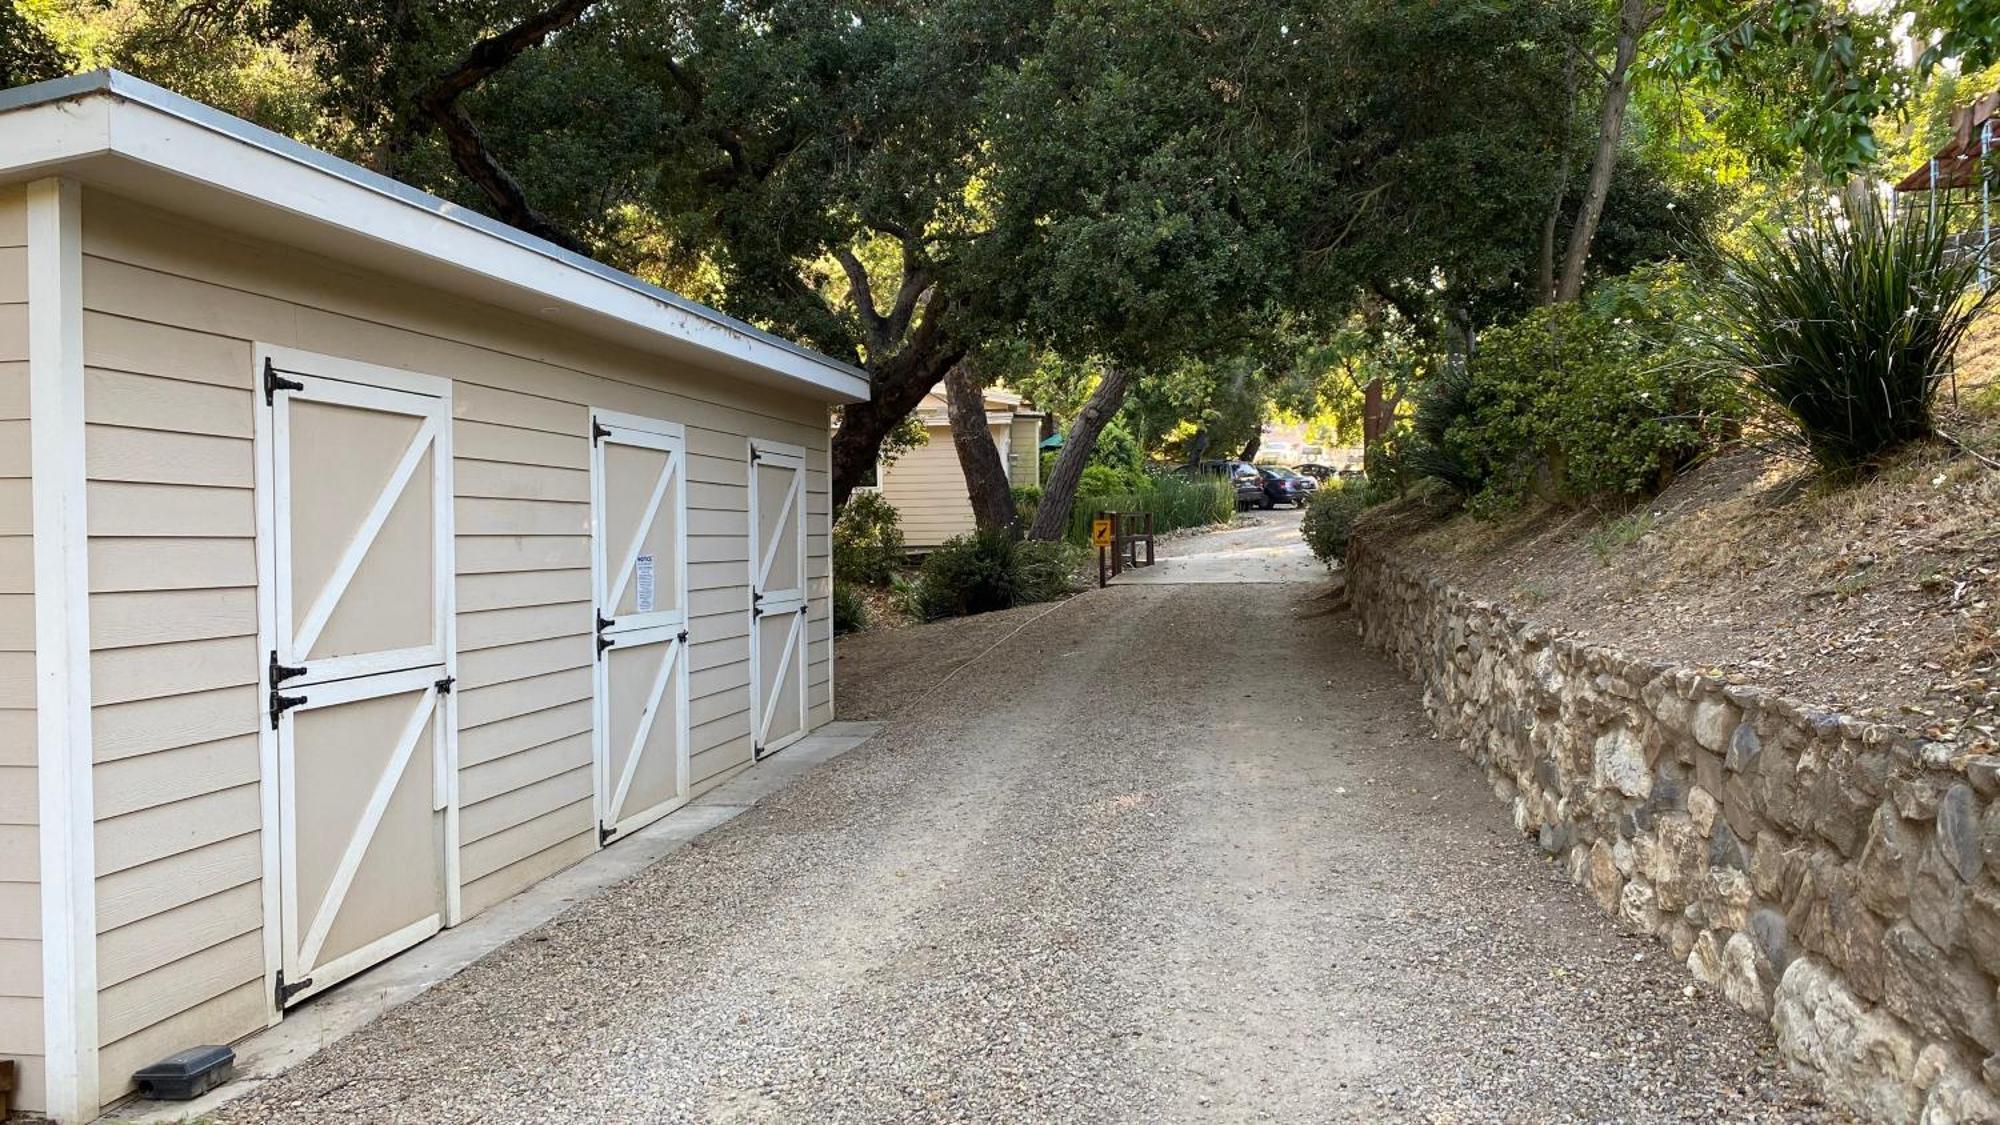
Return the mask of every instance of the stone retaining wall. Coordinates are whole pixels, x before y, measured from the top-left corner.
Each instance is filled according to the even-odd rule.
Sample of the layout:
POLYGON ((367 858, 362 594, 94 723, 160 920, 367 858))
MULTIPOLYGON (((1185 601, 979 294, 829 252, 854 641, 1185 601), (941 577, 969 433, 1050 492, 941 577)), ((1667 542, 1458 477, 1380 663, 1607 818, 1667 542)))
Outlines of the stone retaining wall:
POLYGON ((1498 797, 1511 803, 1516 826, 1561 860, 1606 911, 1667 944, 1695 975, 1740 1007, 1770 1019, 1784 1055, 1818 1074, 1832 1099, 1884 1121, 2000 1121, 2000 881, 2000 757, 1961 757, 1949 744, 1914 742, 1902 731, 1802 707, 1789 699, 1557 635, 1503 607, 1466 596, 1359 538, 1348 556, 1347 588, 1365 640, 1388 651, 1419 683, 1432 721, 1486 771, 1498 797))

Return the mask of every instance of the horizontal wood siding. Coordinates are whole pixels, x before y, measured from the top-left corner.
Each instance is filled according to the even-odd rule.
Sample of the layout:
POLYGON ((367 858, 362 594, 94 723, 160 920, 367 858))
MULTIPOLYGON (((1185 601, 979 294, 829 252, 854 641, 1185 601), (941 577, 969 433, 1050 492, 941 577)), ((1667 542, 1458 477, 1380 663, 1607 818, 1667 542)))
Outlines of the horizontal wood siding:
MULTIPOLYGON (((880 474, 879 492, 896 509, 906 545, 916 551, 932 550, 952 537, 972 533, 975 523, 964 476, 948 425, 929 426, 927 443, 901 455, 880 474)), ((988 429, 1013 480, 1020 471, 1013 459, 1013 427, 1006 422, 991 423, 988 429)))
POLYGON ((969 534, 974 528, 974 517, 949 427, 930 427, 926 444, 904 453, 881 472, 879 490, 883 498, 896 509, 906 545, 914 550, 929 550, 958 535, 969 534))
POLYGON ((165 1046, 166 1029, 202 1029, 219 1042, 261 1027, 263 1011, 240 993, 263 976, 257 911, 244 912, 261 874, 258 857, 254 434, 252 342, 288 346, 452 379, 459 668, 461 877, 465 910, 472 914, 590 853, 596 845, 592 774, 589 408, 598 407, 678 422, 688 428, 691 750, 697 791, 750 764, 747 638, 747 440, 758 437, 807 447, 814 723, 830 718, 827 426, 825 405, 596 342, 558 327, 187 222, 95 191, 85 208, 85 282, 93 628, 96 667, 101 959, 120 968, 102 984, 106 1092, 121 1090, 138 1045, 165 1046))
POLYGON ((23 1072, 17 1107, 30 1110, 44 1107, 41 938, 40 934, 37 748, 33 691, 34 616, 28 418, 26 220, 25 193, 20 187, 0 187, 0 591, 0 661, 13 669, 0 689, 0 1058, 17 1060, 23 1072))

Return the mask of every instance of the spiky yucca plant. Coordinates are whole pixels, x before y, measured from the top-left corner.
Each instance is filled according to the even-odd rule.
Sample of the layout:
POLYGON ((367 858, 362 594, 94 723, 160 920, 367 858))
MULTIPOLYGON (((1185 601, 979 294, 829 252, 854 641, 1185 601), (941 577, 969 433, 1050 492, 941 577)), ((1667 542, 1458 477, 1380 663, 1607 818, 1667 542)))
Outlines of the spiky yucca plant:
POLYGON ((1774 235, 1760 233, 1749 252, 1721 251, 1717 281, 1710 290, 1708 329, 1701 334, 1718 360, 1745 378, 1751 391, 1778 414, 1777 431, 1832 474, 1849 475, 1865 471, 1898 446, 1934 434, 1933 404, 1960 339, 1990 297, 1980 286, 1977 255, 1950 252, 1946 222, 1920 206, 1898 219, 1889 219, 1873 199, 1839 216, 1819 215, 1774 235))

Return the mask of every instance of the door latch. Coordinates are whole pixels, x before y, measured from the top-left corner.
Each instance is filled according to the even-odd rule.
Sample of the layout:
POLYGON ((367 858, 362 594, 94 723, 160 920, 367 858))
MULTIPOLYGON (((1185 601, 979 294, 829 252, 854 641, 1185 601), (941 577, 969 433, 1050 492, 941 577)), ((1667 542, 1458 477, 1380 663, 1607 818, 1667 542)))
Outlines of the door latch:
POLYGON ((455 677, 448 676, 435 682, 434 686, 437 694, 441 696, 451 694, 455 684, 455 677))

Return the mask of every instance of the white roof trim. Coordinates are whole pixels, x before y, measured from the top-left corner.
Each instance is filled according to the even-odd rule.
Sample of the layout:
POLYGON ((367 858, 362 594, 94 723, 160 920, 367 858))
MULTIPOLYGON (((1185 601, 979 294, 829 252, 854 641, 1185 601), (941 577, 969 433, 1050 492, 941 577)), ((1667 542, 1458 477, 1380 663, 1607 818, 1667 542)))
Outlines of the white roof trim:
POLYGON ((862 401, 870 394, 865 372, 516 229, 121 72, 102 70, 0 92, 0 177, 11 179, 60 171, 62 165, 95 157, 117 157, 304 216, 367 240, 388 243, 442 264, 690 346, 723 367, 746 363, 771 373, 796 390, 828 401, 862 401))

